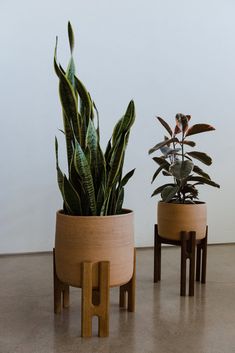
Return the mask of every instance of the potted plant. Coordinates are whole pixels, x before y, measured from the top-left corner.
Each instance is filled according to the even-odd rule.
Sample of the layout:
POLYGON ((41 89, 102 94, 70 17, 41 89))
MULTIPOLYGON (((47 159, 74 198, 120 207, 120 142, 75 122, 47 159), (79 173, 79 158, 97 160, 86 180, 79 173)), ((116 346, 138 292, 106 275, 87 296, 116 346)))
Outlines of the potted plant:
MULTIPOLYGON (((130 280, 133 274, 134 248, 133 211, 122 208, 124 197, 124 188, 128 181, 134 173, 134 168, 123 177, 123 165, 131 127, 135 119, 135 111, 134 102, 130 101, 125 113, 115 126, 111 137, 104 152, 101 147, 100 140, 99 115, 96 106, 84 85, 76 75, 73 56, 74 44, 74 34, 70 23, 68 23, 68 33, 71 56, 66 72, 57 61, 57 41, 54 58, 54 67, 59 80, 59 94, 62 107, 64 128, 62 132, 65 138, 67 154, 67 175, 60 169, 58 158, 58 143, 55 139, 56 163, 58 184, 63 200, 63 209, 57 212, 56 221, 55 252, 55 260, 57 276, 63 283, 77 287, 81 287, 81 274, 80 267, 84 260, 94 263, 105 260, 110 262, 110 286, 120 286, 130 280)), ((98 276, 94 276, 94 286, 98 285, 98 276)))
POLYGON ((179 240, 181 231, 196 231, 196 238, 201 239, 205 237, 206 227, 207 223, 206 206, 205 202, 199 201, 198 194, 198 185, 207 185, 219 188, 218 184, 211 180, 210 176, 197 165, 195 161, 199 161, 208 166, 212 164, 212 158, 205 153, 191 149, 196 146, 195 142, 190 139, 192 135, 215 130, 211 125, 205 124, 197 124, 189 126, 191 119, 191 115, 176 114, 175 121, 177 122, 173 130, 164 119, 157 117, 158 120, 168 133, 168 136, 165 136, 163 141, 159 143, 149 150, 149 155, 159 150, 162 155, 152 158, 158 165, 156 172, 153 174, 152 183, 161 172, 167 178, 172 180, 160 186, 153 192, 152 196, 160 194, 162 199, 158 204, 158 213, 157 218, 159 235, 169 239, 179 240))

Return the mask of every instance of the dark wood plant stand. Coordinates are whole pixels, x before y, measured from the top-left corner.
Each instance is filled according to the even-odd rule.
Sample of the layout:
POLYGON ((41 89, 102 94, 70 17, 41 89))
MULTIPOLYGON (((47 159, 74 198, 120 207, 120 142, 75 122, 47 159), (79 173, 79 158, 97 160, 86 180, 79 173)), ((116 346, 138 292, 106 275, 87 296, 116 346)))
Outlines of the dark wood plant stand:
MULTIPOLYGON (((110 261, 102 261, 98 263, 99 269, 99 284, 98 288, 94 288, 92 282, 93 262, 86 262, 82 263, 82 290, 81 297, 82 295, 81 307, 81 337, 92 337, 92 316, 98 316, 98 337, 107 337, 109 334, 109 292, 110 286, 109 282, 110 278, 110 261)), ((61 312, 62 304, 64 309, 69 306, 69 285, 66 284, 60 281, 56 273, 55 258, 55 249, 53 249, 54 296, 54 312, 57 314, 61 312)), ((120 294, 119 303, 120 307, 127 308, 129 312, 134 312, 135 308, 135 292, 136 270, 135 261, 136 253, 134 250, 134 266, 133 275, 129 282, 121 286, 120 287, 120 294)))
POLYGON ((201 283, 206 283, 206 274, 207 252, 207 244, 208 226, 206 229, 206 233, 204 238, 199 240, 196 239, 196 232, 192 231, 188 232, 182 231, 180 240, 174 240, 161 237, 158 233, 158 227, 159 226, 155 225, 154 232, 154 282, 157 282, 161 280, 161 245, 164 244, 176 245, 181 246, 181 269, 180 292, 181 297, 186 295, 186 279, 187 263, 187 259, 189 259, 189 296, 194 296, 195 263, 195 256, 196 258, 196 281, 201 281, 201 283), (196 252, 196 247, 197 249, 197 255, 196 252))

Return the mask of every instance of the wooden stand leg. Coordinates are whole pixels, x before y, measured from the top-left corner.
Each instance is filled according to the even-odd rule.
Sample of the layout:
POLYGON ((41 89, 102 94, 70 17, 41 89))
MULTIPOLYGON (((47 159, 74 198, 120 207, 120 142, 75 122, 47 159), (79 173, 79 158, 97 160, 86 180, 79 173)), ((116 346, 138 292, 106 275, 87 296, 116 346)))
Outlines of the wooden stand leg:
POLYGON ((195 258, 196 236, 196 232, 193 231, 188 233, 183 231, 182 233, 181 231, 181 278, 180 295, 185 297, 186 293, 186 277, 187 263, 187 259, 189 259, 189 296, 193 296, 194 294, 194 288, 195 266, 195 258))
POLYGON ((161 280, 161 242, 160 238, 158 234, 158 227, 159 226, 155 225, 154 236, 154 283, 155 283, 161 280))
POLYGON ((196 232, 192 231, 190 232, 189 233, 189 250, 188 255, 190 263, 189 274, 189 296, 194 296, 194 287, 195 269, 195 257, 196 239, 196 232))
POLYGON ((104 337, 108 336, 109 332, 109 290, 110 268, 110 263, 107 261, 103 261, 99 263, 99 286, 98 290, 93 291, 92 280, 92 270, 93 264, 90 262, 84 262, 82 265, 82 306, 81 333, 82 337, 91 337, 92 333, 92 316, 98 316, 99 323, 98 334, 100 337, 104 337), (93 300, 96 302, 94 304, 93 300), (96 303, 99 301, 99 304, 96 303))
POLYGON ((186 270, 187 252, 187 233, 183 231, 181 233, 181 275, 180 290, 180 294, 181 296, 185 296, 186 294, 186 270))
POLYGON ((56 314, 61 312, 62 300, 63 298, 63 306, 64 308, 69 306, 69 286, 60 281, 58 277, 57 276, 55 262, 55 249, 53 249, 53 265, 54 285, 54 311, 56 314))
POLYGON ((199 283, 201 276, 201 254, 202 248, 201 244, 198 244, 197 247, 197 252, 196 267, 196 281, 198 281, 199 283))
POLYGON ((136 249, 134 249, 134 262, 133 273, 132 277, 129 282, 121 286, 120 287, 119 302, 119 306, 124 308, 128 307, 127 308, 129 312, 134 312, 135 310, 135 296, 136 276, 136 249))
POLYGON ((207 246, 208 230, 208 226, 206 230, 206 235, 204 239, 203 238, 202 249, 202 268, 201 281, 204 285, 206 282, 206 273, 207 257, 207 246))

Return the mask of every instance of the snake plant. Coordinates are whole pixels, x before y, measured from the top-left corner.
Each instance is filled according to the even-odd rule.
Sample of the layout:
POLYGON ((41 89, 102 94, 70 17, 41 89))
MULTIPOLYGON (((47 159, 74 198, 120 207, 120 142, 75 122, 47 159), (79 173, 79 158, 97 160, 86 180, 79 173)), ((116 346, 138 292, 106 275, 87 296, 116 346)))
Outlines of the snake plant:
POLYGON ((58 160, 58 142, 56 137, 55 142, 57 178, 60 191, 64 202, 63 207, 64 213, 69 215, 100 216, 121 214, 124 197, 124 187, 127 183, 134 173, 134 168, 123 177, 123 165, 131 127, 135 119, 135 109, 134 102, 130 101, 125 113, 115 126, 111 137, 104 152, 102 150, 100 143, 99 115, 96 107, 89 93, 83 84, 76 75, 73 56, 74 46, 74 36, 72 26, 68 22, 68 35, 71 55, 66 72, 57 61, 57 39, 54 56, 54 65, 55 71, 59 79, 59 93, 62 109, 64 130, 63 131, 66 143, 67 157, 67 175, 61 171, 58 160))
POLYGON ((196 124, 190 127, 189 124, 191 117, 190 115, 176 114, 176 124, 173 130, 164 119, 157 117, 158 121, 161 123, 168 133, 169 137, 165 136, 164 141, 159 143, 149 150, 149 154, 160 150, 161 154, 159 157, 154 157, 153 159, 158 165, 158 167, 152 178, 152 183, 161 172, 165 177, 173 177, 173 181, 160 186, 153 192, 152 196, 160 194, 163 202, 188 203, 195 203, 198 198, 198 193, 197 186, 203 184, 219 188, 218 184, 211 180, 210 176, 194 163, 195 159, 208 166, 212 164, 212 158, 205 153, 198 151, 189 151, 185 149, 188 147, 193 149, 196 145, 194 141, 188 140, 188 137, 200 133, 215 130, 211 125, 205 124, 196 124))

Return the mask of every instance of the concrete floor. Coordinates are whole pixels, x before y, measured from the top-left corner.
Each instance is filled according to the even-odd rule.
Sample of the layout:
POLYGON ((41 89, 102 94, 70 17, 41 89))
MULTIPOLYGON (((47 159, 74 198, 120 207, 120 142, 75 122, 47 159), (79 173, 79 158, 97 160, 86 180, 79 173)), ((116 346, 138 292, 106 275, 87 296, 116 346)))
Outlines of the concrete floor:
POLYGON ((7 256, 0 257, 0 353, 113 353, 235 353, 235 245, 226 245, 208 246, 208 261, 207 284, 203 285, 196 283, 195 297, 179 297, 179 275, 180 253, 178 248, 172 247, 164 248, 162 256, 162 282, 154 285, 152 280, 153 266, 153 249, 137 250, 137 305, 135 313, 128 313, 118 307, 118 288, 111 289, 110 324, 110 338, 97 338, 97 322, 94 323, 94 337, 86 339, 80 337, 80 289, 71 288, 71 306, 60 315, 54 315, 53 311, 52 278, 52 256, 48 254, 37 255, 7 256))

